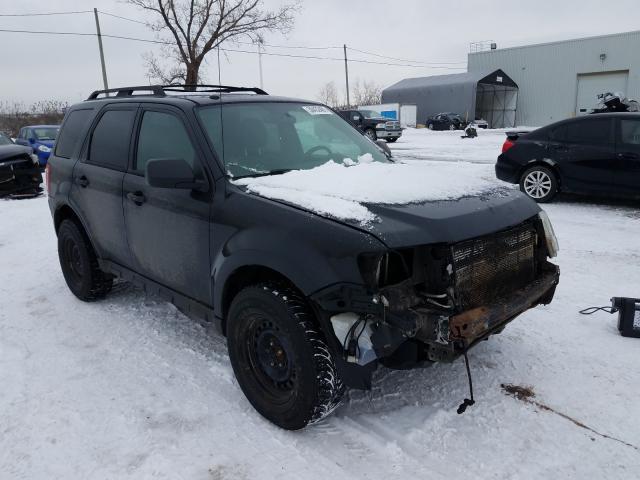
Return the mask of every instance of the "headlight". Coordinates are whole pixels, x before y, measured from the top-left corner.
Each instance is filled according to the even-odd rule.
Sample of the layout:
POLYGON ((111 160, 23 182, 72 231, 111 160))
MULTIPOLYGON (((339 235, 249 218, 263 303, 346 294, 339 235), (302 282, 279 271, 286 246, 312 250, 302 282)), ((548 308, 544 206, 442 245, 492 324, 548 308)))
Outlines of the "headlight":
POLYGON ((376 129, 385 129, 386 127, 386 123, 380 123, 376 125, 376 129))
POLYGON ((43 153, 48 153, 52 150, 50 148, 44 145, 40 145, 37 147, 38 151, 39 151, 43 153))
POLYGON ((552 225, 545 211, 540 211, 538 215, 542 223, 543 229, 544 231, 546 244, 549 256, 550 258, 556 257, 559 250, 559 244, 552 225))

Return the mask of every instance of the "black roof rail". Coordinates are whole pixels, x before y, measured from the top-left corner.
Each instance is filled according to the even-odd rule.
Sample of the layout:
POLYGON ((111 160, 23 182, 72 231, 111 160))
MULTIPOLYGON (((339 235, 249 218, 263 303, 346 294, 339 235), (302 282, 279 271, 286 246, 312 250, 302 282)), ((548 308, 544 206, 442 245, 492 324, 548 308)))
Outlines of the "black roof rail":
POLYGON ((268 95, 268 93, 260 88, 254 87, 240 87, 224 85, 194 84, 171 84, 162 86, 163 91, 186 92, 217 93, 227 93, 250 92, 260 95, 268 95))
POLYGON ((92 100, 96 99, 101 95, 115 94, 115 97, 129 97, 134 96, 134 92, 151 92, 141 95, 146 96, 154 96, 165 97, 167 91, 188 93, 189 92, 214 93, 230 93, 251 92, 260 95, 269 95, 263 90, 256 87, 239 87, 223 85, 193 84, 170 84, 166 85, 154 85, 125 87, 93 91, 86 100, 92 100))
POLYGON ((166 96, 162 86, 158 85, 153 85, 149 86, 138 86, 117 88, 102 90, 97 90, 92 92, 86 100, 92 100, 97 99, 99 95, 103 94, 106 96, 111 93, 115 93, 117 97, 122 97, 133 96, 134 92, 139 91, 143 91, 152 92, 145 95, 158 96, 166 96))

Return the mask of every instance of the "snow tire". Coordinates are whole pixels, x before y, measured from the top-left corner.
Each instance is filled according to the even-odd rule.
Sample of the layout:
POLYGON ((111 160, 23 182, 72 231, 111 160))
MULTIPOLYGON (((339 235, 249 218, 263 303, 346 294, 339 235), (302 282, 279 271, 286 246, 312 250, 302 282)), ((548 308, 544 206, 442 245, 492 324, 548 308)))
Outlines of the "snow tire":
MULTIPOLYGON (((227 338, 230 360, 240 387, 251 404, 264 417, 283 429, 298 430, 323 419, 337 408, 345 391, 325 339, 318 327, 313 314, 303 297, 293 288, 273 283, 264 283, 245 288, 233 299, 228 316, 227 338), (264 335, 274 335, 275 342, 284 352, 280 358, 284 358, 280 370, 273 372, 274 362, 265 364, 257 359, 269 344, 263 342, 264 335)), ((272 358, 278 362, 278 356, 272 358)))
POLYGON ((76 222, 70 219, 64 219, 58 230, 58 254, 63 275, 69 288, 75 296, 84 301, 93 301, 101 298, 111 291, 113 280, 113 276, 100 270, 95 252, 88 238, 82 229, 76 222))

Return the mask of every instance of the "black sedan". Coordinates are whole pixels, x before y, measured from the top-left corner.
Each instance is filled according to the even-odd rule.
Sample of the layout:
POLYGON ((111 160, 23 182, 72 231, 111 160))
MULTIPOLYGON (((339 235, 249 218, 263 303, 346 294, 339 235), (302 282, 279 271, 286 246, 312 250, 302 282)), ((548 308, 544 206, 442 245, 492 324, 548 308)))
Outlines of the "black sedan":
POLYGON ((459 115, 454 113, 441 113, 434 115, 430 116, 426 121, 426 126, 431 130, 455 130, 464 129, 465 123, 459 115))
POLYGON ((42 178, 37 158, 32 153, 32 148, 14 144, 12 140, 7 136, 0 132, 0 197, 5 195, 20 196, 28 196, 37 195, 42 192, 41 184, 42 178))
POLYGON ((593 195, 640 199, 640 113, 606 113, 575 118, 558 122, 530 132, 507 132, 507 137, 495 167, 497 178, 508 182, 519 184, 522 191, 536 201, 542 203, 551 201, 559 191, 593 195))

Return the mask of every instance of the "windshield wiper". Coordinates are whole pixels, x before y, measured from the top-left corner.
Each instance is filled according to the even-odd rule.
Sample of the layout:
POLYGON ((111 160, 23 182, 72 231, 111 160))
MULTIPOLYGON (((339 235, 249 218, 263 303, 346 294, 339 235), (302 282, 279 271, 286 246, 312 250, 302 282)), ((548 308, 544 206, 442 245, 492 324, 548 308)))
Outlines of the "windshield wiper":
POLYGON ((253 174, 232 177, 235 179, 252 178, 253 178, 265 176, 276 175, 287 173, 294 170, 295 169, 275 169, 268 172, 261 172, 253 174))

